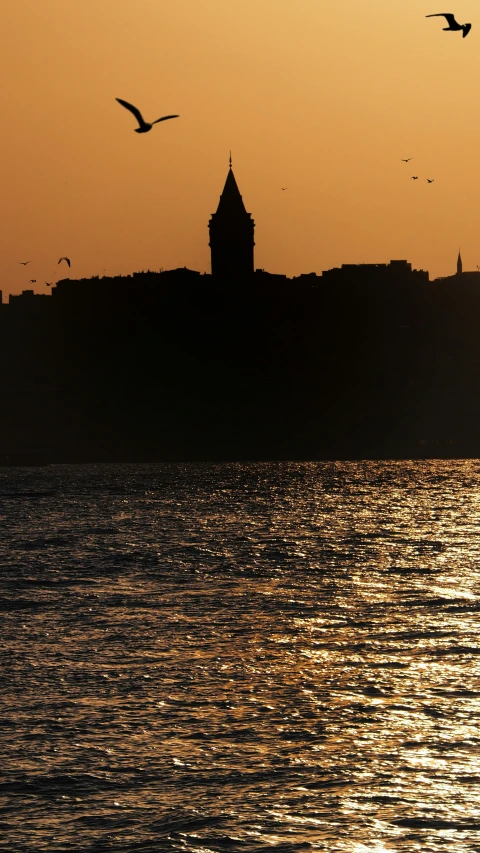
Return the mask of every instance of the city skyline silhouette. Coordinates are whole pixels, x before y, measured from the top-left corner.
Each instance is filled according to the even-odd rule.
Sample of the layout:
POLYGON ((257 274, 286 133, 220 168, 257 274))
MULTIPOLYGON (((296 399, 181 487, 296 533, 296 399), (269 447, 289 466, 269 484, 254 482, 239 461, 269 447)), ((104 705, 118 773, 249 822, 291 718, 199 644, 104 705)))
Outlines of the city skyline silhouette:
MULTIPOLYGON (((208 244, 210 251, 209 269, 204 271, 203 275, 210 274, 226 280, 245 279, 257 272, 267 273, 278 278, 299 278, 299 276, 288 276, 283 272, 274 273, 256 266, 254 262, 255 233, 255 222, 251 213, 247 212, 233 169, 232 151, 228 159, 228 169, 223 188, 220 194, 216 210, 208 219, 208 244)), ((386 261, 377 259, 373 261, 358 260, 354 263, 340 263, 341 268, 361 268, 365 270, 386 266, 386 261)), ((118 278, 168 271, 161 267, 152 270, 143 268, 127 273, 120 273, 113 277, 118 278)), ((463 275, 463 263, 459 248, 455 271, 438 277, 439 281, 455 275, 463 275)), ((301 273, 300 278, 306 275, 320 277, 334 271, 338 267, 318 272, 301 273)), ((93 280, 112 277, 104 268, 101 275, 89 277, 93 280)), ((35 293, 29 289, 24 289, 18 294, 10 294, 13 300, 18 296, 35 293)), ((63 255, 57 262, 57 267, 63 260, 71 268, 71 259, 63 255)), ((475 270, 471 270, 469 274, 475 277, 479 272, 478 265, 475 270)), ((55 282, 45 282, 46 286, 55 290, 55 282)), ((1 294, 9 301, 9 293, 0 290, 1 294)), ((27 283, 36 283, 36 279, 27 279, 27 283)), ((25 266, 33 261, 19 263, 25 266)), ((187 269, 186 265, 174 269, 187 269)), ((203 272, 198 270, 188 270, 198 273, 203 272)), ((417 175, 410 179, 418 180, 417 175)), ((426 179, 430 184, 434 180, 426 179)))
POLYGON ((476 365, 480 357, 477 317, 480 311, 480 270, 464 271, 460 249, 450 275, 434 279, 404 258, 382 263, 342 264, 317 275, 313 272, 292 278, 254 267, 255 222, 245 206, 230 158, 225 183, 208 224, 211 272, 205 274, 187 267, 122 276, 69 277, 57 281, 46 294, 27 289, 0 302, 0 363, 7 366, 0 378, 0 395, 8 415, 0 425, 0 463, 10 464, 33 461, 76 462, 259 459, 457 458, 480 454, 476 425, 480 387, 476 365))
MULTIPOLYGON (((233 171, 232 151, 230 152, 226 179, 220 195, 216 211, 212 214, 208 222, 210 257, 209 269, 204 271, 203 275, 209 273, 227 278, 241 278, 252 275, 255 271, 254 256, 255 238, 254 240, 255 222, 247 211, 233 171)), ((371 267, 386 264, 378 260, 372 261, 358 260, 349 266, 358 266, 371 267)), ((57 262, 57 267, 64 260, 71 267, 71 259, 63 255, 57 262)), ((136 275, 145 270, 143 266, 140 270, 118 274, 121 275, 136 275)), ((26 262, 18 262, 23 266, 33 263, 32 269, 35 269, 35 260, 26 262)), ((24 288, 19 294, 11 293, 12 298, 26 292, 30 294, 30 290, 24 288)), ((321 275, 328 270, 318 272, 310 271, 309 275, 321 275)), ((0 291, 8 300, 9 292, 8 288, 4 291, 0 291)), ((288 277, 284 272, 270 273, 279 276, 288 277)), ((110 277, 105 268, 100 277, 110 277)), ((37 279, 26 279, 27 284, 36 283, 37 279)), ((45 286, 50 289, 54 283, 45 281, 45 286)), ((456 275, 462 272, 457 262, 456 275)), ((441 279, 447 278, 448 274, 437 277, 441 279)), ((433 179, 427 179, 427 183, 433 183, 433 179)), ((416 175, 409 179, 418 180, 416 175)), ((478 267, 471 274, 477 274, 478 267)), ((401 161, 407 163, 411 158, 401 161)), ((96 274, 92 279, 99 279, 96 274)), ((257 270, 265 271, 263 267, 257 270)), ((294 279, 299 276, 289 276, 294 279)), ((163 267, 158 268, 163 272, 163 267)))
POLYGON ((477 252, 476 124, 460 80, 476 68, 475 40, 445 36, 407 0, 397 21, 378 14, 378 0, 368 10, 351 8, 342 18, 312 0, 301 9, 276 0, 274 17, 251 0, 201 8, 191 0, 169 7, 162 22, 157 10, 126 6, 112 18, 112 0, 106 0, 94 29, 87 8, 81 16, 54 0, 47 0, 41 10, 29 0, 22 21, 22 65, 17 60, 19 13, 9 8, 5 54, 14 119, 2 163, 6 216, 0 260, 1 290, 0 339, 6 371, 1 389, 9 411, 0 445, 39 445, 55 459, 226 458, 323 458, 480 452, 472 417, 478 395, 475 375, 479 279, 477 252), (159 24, 166 38, 161 51, 149 52, 159 24), (218 165, 228 149, 231 155, 223 190, 218 165), (449 86, 455 91, 456 119, 444 107, 449 86), (129 134, 118 103, 139 121, 129 134), (165 114, 150 124, 142 117, 157 115, 159 102, 165 114), (150 134, 154 123, 181 116, 150 134), (35 63, 41 43, 43 64, 35 63))

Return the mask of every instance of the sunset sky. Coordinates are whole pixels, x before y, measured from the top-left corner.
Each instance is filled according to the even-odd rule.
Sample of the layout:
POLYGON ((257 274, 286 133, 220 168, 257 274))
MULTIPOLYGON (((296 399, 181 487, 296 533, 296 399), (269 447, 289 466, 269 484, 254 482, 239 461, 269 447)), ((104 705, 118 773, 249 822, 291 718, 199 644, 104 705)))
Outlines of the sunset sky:
POLYGON ((0 61, 3 82, 0 203, 3 207, 0 260, 0 286, 5 296, 33 286, 37 292, 49 292, 44 283, 67 274, 56 262, 64 254, 72 259, 71 277, 124 274, 139 270, 184 266, 209 272, 208 219, 215 210, 227 173, 230 148, 235 175, 247 209, 256 221, 255 267, 292 276, 348 263, 383 262, 404 257, 433 276, 453 274, 459 245, 466 270, 480 265, 480 5, 472 0, 458 0, 453 10, 459 23, 473 22, 470 35, 443 32, 444 18, 424 18, 443 6, 427 0, 210 0, 3 0, 0 61), (115 101, 116 96, 135 103, 150 121, 166 113, 179 113, 181 118, 156 125, 149 134, 136 135, 134 118, 115 101))

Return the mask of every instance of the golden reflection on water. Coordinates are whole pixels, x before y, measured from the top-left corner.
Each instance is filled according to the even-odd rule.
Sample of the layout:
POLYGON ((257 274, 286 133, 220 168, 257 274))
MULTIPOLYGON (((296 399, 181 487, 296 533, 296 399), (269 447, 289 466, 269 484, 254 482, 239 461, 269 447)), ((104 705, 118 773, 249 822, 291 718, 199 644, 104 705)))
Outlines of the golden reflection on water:
POLYGON ((15 498, 18 482, 11 484, 5 520, 10 539, 1 589, 5 602, 2 652, 5 661, 3 783, 10 849, 78 849, 195 851, 321 850, 362 853, 390 851, 472 851, 480 848, 479 761, 480 647, 477 640, 480 580, 480 463, 436 463, 358 463, 221 466, 125 469, 99 468, 94 472, 52 470, 25 476, 23 497, 15 498), (46 495, 28 503, 25 490, 34 488, 46 495))

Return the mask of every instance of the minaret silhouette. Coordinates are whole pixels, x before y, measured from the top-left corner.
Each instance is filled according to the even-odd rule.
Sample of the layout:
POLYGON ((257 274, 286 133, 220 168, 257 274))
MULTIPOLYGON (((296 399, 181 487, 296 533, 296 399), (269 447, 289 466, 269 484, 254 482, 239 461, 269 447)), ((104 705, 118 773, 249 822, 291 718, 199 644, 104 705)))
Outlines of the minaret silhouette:
POLYGON ((231 155, 230 151, 229 169, 216 213, 212 214, 209 224, 209 228, 211 255, 211 270, 213 276, 221 276, 227 278, 236 278, 250 276, 254 271, 254 228, 255 224, 251 216, 246 210, 233 173, 231 155))
POLYGON ((460 252, 460 248, 459 251, 457 261, 457 275, 461 275, 463 271, 463 266, 460 252))

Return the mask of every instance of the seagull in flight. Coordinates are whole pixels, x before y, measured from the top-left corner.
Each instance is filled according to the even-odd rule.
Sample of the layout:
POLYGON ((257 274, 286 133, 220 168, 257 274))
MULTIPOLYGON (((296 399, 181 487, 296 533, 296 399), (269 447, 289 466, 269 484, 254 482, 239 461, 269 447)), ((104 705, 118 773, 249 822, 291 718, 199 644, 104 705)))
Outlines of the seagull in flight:
POLYGON ((426 179, 428 183, 430 183, 434 182, 434 179, 427 179, 429 178, 426 179))
POLYGON ((24 265, 25 265, 25 266, 31 262, 32 261, 29 261, 25 262, 19 262, 19 264, 24 265))
POLYGON ((117 97, 116 101, 131 112, 132 112, 139 124, 139 128, 135 128, 135 132, 140 133, 145 133, 151 130, 154 124, 173 118, 179 117, 179 115, 165 115, 151 123, 145 122, 141 113, 138 108, 127 102, 117 97))
POLYGON ((61 261, 66 261, 69 267, 71 266, 70 259, 67 257, 61 257, 58 261, 57 263, 60 264, 61 261))
POLYGON ((471 23, 467 23, 462 25, 458 23, 455 19, 454 14, 450 13, 434 13, 436 14, 427 15, 426 17, 444 16, 449 26, 442 29, 445 31, 463 31, 463 39, 467 36, 471 28, 471 23))
POLYGON ((411 179, 414 180, 418 180, 418 176, 411 176, 411 179))
POLYGON ((413 158, 409 157, 411 158, 403 159, 402 158, 401 162, 407 163, 413 158))

